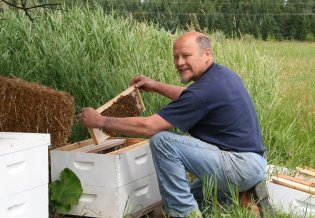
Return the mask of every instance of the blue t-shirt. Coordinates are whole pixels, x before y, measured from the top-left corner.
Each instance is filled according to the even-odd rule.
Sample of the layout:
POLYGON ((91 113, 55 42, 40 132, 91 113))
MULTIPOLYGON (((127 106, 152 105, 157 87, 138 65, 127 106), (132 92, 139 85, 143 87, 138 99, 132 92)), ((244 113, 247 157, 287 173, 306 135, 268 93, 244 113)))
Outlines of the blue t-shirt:
POLYGON ((157 112, 160 116, 179 129, 184 132, 188 132, 194 137, 217 146, 222 150, 244 152, 255 152, 260 153, 266 150, 263 144, 260 128, 254 106, 246 89, 238 75, 231 70, 221 65, 213 64, 198 80, 190 85, 181 94, 178 99, 171 102, 166 106, 157 112))

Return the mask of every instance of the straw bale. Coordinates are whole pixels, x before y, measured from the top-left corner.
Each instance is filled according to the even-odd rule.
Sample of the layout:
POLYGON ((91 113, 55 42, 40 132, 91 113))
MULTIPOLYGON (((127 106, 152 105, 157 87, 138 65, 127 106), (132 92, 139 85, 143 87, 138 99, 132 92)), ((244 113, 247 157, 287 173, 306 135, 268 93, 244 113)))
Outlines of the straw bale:
POLYGON ((30 83, 20 79, 14 79, 2 77, 0 75, 0 131, 7 132, 24 132, 47 133, 51 133, 51 144, 49 149, 53 149, 67 144, 67 139, 71 133, 74 115, 74 98, 68 93, 59 91, 34 83, 30 83))

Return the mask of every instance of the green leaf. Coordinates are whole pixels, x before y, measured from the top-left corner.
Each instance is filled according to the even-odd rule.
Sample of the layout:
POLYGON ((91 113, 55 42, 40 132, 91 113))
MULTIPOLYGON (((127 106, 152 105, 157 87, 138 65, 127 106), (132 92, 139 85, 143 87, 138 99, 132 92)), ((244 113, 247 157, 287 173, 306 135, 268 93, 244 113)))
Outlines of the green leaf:
POLYGON ((55 208, 61 212, 66 212, 70 211, 71 207, 78 204, 80 196, 81 196, 83 190, 79 179, 74 172, 69 169, 70 168, 66 168, 61 172, 60 177, 60 179, 53 182, 49 184, 49 201, 51 206, 55 208))

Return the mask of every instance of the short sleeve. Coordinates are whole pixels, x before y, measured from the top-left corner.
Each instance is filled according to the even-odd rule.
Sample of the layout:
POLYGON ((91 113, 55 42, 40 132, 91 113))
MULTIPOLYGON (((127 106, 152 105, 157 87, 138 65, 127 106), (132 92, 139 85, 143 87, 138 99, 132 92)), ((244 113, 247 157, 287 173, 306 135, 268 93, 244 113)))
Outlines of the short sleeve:
POLYGON ((175 126, 183 132, 187 132, 191 128, 200 120, 207 114, 207 110, 205 106, 202 102, 193 92, 185 90, 180 96, 177 100, 171 102, 163 108, 156 113, 170 123, 175 126))

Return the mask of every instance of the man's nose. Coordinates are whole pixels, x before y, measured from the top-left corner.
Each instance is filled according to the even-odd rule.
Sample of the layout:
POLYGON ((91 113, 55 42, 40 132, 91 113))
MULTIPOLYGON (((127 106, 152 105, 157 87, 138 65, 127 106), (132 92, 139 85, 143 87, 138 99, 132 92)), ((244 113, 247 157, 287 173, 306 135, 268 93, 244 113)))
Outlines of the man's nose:
POLYGON ((179 66, 180 66, 184 65, 185 61, 184 60, 181 56, 179 56, 176 61, 176 65, 179 66))

